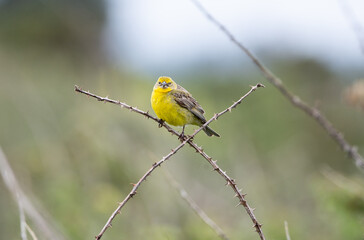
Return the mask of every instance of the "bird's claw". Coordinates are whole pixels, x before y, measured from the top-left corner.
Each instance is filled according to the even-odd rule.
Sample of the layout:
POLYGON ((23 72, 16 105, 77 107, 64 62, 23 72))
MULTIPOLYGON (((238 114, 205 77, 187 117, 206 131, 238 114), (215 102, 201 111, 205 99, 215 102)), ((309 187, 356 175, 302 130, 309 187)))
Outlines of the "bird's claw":
POLYGON ((178 139, 182 142, 186 140, 187 138, 187 137, 184 133, 183 131, 179 136, 178 139))
POLYGON ((158 127, 161 128, 163 125, 165 121, 163 119, 159 119, 158 122, 159 123, 158 127))

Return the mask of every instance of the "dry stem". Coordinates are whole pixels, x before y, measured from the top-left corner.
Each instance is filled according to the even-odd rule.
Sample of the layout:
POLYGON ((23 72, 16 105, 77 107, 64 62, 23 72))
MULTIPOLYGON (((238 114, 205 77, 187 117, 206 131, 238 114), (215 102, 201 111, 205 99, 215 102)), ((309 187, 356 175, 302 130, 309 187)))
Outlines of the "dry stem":
MULTIPOLYGON (((217 171, 227 182, 227 183, 234 191, 239 200, 239 205, 243 206, 251 219, 254 225, 253 226, 256 230, 259 235, 261 240, 264 240, 265 238, 261 228, 262 225, 258 222, 253 212, 254 209, 250 207, 245 199, 245 195, 238 189, 234 179, 230 178, 216 163, 216 162, 203 151, 202 148, 193 143, 192 138, 205 127, 213 121, 218 119, 219 117, 227 112, 229 112, 239 104, 248 96, 254 91, 260 87, 265 87, 261 84, 257 84, 256 86, 252 86, 250 90, 243 96, 237 101, 232 104, 231 106, 217 114, 216 114, 203 125, 199 128, 190 136, 184 139, 184 141, 167 155, 158 162, 153 165, 134 186, 132 190, 124 200, 112 214, 98 236, 96 236, 96 239, 100 240, 104 233, 111 225, 112 221, 129 199, 133 197, 136 193, 137 189, 144 180, 153 172, 155 168, 159 166, 165 161, 173 155, 187 143, 192 147, 210 163, 215 171, 217 171)), ((168 131, 177 136, 181 135, 178 133, 163 122, 161 123, 159 119, 152 117, 149 113, 130 106, 125 103, 118 101, 112 100, 107 97, 104 98, 83 90, 77 86, 75 86, 75 91, 82 93, 95 98, 100 101, 112 103, 123 107, 152 119, 161 125, 165 127, 168 131)))
POLYGON ((195 201, 191 198, 187 192, 173 177, 169 172, 170 171, 165 171, 166 175, 168 179, 168 183, 177 190, 180 195, 187 203, 200 218, 222 239, 225 240, 229 240, 229 239, 220 227, 202 210, 195 201))
POLYGON ((28 231, 31 236, 33 240, 38 240, 38 239, 35 233, 34 232, 26 222, 26 226, 25 226, 27 231, 28 231))
POLYGON ((323 175, 335 185, 340 188, 344 190, 352 195, 357 197, 364 201, 364 185, 351 179, 347 177, 327 166, 325 166, 321 171, 323 175))
POLYGON ((145 173, 133 187, 131 191, 124 200, 123 200, 112 214, 100 232, 96 237, 97 240, 101 239, 101 238, 107 229, 107 228, 111 227, 112 222, 118 213, 119 214, 124 205, 134 196, 136 195, 138 189, 142 182, 146 180, 149 175, 159 166, 167 160, 186 144, 186 140, 176 147, 177 148, 172 149, 170 153, 164 157, 159 161, 153 164, 151 168, 145 173))
POLYGON ((17 194, 17 201, 19 210, 20 222, 20 227, 21 239, 23 240, 27 240, 26 226, 27 226, 25 217, 24 210, 19 194, 17 194))
POLYGON ((286 221, 284 221, 285 228, 286 240, 291 240, 290 234, 289 233, 288 222, 286 221))
POLYGON ((290 92, 283 84, 281 80, 277 77, 256 58, 244 45, 239 42, 229 30, 216 19, 196 0, 191 0, 198 9, 204 14, 206 18, 214 24, 241 50, 248 56, 259 69, 263 74, 268 81, 272 84, 295 106, 303 111, 311 117, 315 119, 325 130, 330 136, 341 148, 350 158, 354 160, 355 164, 360 170, 364 171, 364 161, 363 157, 359 154, 356 147, 349 144, 344 137, 342 133, 338 131, 326 117, 315 107, 311 107, 297 96, 290 92))
POLYGON ((27 225, 25 221, 25 217, 21 215, 23 210, 31 220, 35 223, 39 230, 41 230, 45 237, 48 239, 62 240, 65 239, 62 235, 53 229, 49 223, 49 220, 45 219, 25 194, 21 188, 5 156, 0 146, 0 173, 8 189, 12 194, 15 201, 17 201, 21 210, 20 213, 22 224, 22 238, 23 240, 25 235, 25 238, 27 233, 23 232, 27 225))

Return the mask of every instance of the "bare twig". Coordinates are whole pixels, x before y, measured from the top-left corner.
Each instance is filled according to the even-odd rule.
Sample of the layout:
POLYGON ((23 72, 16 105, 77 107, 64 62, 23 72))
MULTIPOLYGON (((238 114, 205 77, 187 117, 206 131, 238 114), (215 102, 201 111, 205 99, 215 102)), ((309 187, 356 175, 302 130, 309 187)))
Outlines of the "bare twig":
POLYGON ((120 213, 123 207, 132 197, 136 195, 138 189, 142 182, 146 180, 149 175, 159 166, 167 160, 172 156, 187 143, 187 139, 179 145, 175 148, 171 150, 171 152, 165 156, 159 161, 153 164, 151 168, 142 176, 136 184, 132 184, 134 185, 131 191, 124 200, 123 200, 112 214, 100 232, 96 237, 97 240, 101 239, 101 238, 107 229, 112 226, 112 222, 116 215, 120 213))
POLYGON ((344 15, 348 21, 352 28, 354 33, 355 33, 358 40, 359 44, 362 54, 364 54, 364 27, 361 25, 359 20, 352 9, 349 4, 346 0, 338 0, 339 4, 344 15))
POLYGON ((174 129, 170 127, 164 122, 162 122, 157 118, 149 114, 149 112, 145 112, 135 107, 133 107, 123 102, 118 101, 110 99, 107 97, 102 97, 85 90, 81 89, 79 86, 75 85, 75 91, 89 96, 94 98, 102 102, 108 102, 113 104, 118 105, 123 108, 129 109, 129 110, 140 114, 144 116, 149 119, 151 119, 158 123, 160 125, 167 129, 170 132, 175 135, 179 136, 179 133, 174 130, 174 129))
MULTIPOLYGON (((250 90, 243 96, 239 100, 235 102, 229 107, 221 112, 216 114, 203 125, 195 131, 192 135, 188 137, 178 146, 174 149, 167 155, 160 160, 159 162, 154 164, 138 182, 139 183, 135 184, 132 190, 124 200, 113 213, 103 228, 98 236, 96 236, 96 239, 100 239, 106 230, 111 226, 111 222, 120 211, 120 210, 130 198, 136 194, 136 190, 140 185, 152 172, 156 167, 161 165, 165 161, 174 154, 187 143, 192 147, 205 158, 220 175, 223 176, 229 186, 231 186, 239 200, 239 205, 243 205, 243 206, 250 217, 254 225, 253 226, 256 230, 260 236, 261 240, 265 239, 264 235, 261 229, 262 224, 259 224, 253 212, 254 209, 250 208, 250 207, 245 199, 245 195, 240 192, 236 185, 235 181, 231 178, 217 165, 215 161, 204 152, 202 148, 197 146, 192 140, 193 137, 204 128, 213 121, 218 119, 219 117, 227 112, 230 112, 248 96, 254 91, 260 87, 265 87, 261 84, 257 84, 256 86, 252 86, 250 90)), ((77 86, 75 86, 75 91, 82 93, 95 98, 100 101, 109 102, 123 107, 152 119, 158 123, 161 124, 160 120, 156 118, 151 116, 148 112, 145 112, 121 102, 109 99, 108 97, 104 98, 83 90, 77 86)), ((162 124, 168 131, 177 136, 181 135, 167 125, 168 124, 163 123, 162 124)))
POLYGON ((363 157, 359 154, 356 147, 349 144, 349 143, 344 137, 342 133, 338 131, 326 117, 315 107, 311 107, 306 103, 287 89, 283 84, 281 80, 277 77, 256 58, 251 51, 248 50, 244 45, 239 42, 229 30, 216 19, 196 0, 191 0, 198 9, 204 14, 206 18, 214 24, 241 50, 248 56, 259 69, 263 74, 266 79, 272 84, 295 106, 303 111, 311 117, 315 119, 325 130, 331 137, 352 160, 354 160, 355 164, 360 170, 364 171, 364 161, 363 157))
POLYGON ((334 184, 338 187, 355 196, 356 196, 364 201, 364 188, 363 184, 360 184, 351 179, 346 177, 340 173, 337 172, 331 168, 327 166, 325 166, 321 171, 324 176, 334 184))
MULTIPOLYGON (((160 125, 164 127, 170 132, 175 135, 179 136, 180 134, 178 133, 170 127, 164 122, 161 122, 159 118, 154 117, 147 112, 145 112, 135 107, 133 107, 123 102, 118 101, 104 97, 99 96, 88 91, 82 90, 79 86, 75 85, 75 91, 92 97, 98 100, 99 101, 112 103, 140 114, 155 121, 160 125)), ((229 107, 221 112, 217 114, 216 114, 190 136, 190 138, 192 138, 199 132, 213 121, 216 120, 222 115, 229 111, 230 112, 248 96, 254 91, 259 88, 264 86, 265 85, 259 83, 255 86, 251 86, 251 89, 243 96, 237 101, 235 102, 229 107)))
POLYGON ((23 206, 21 201, 20 198, 19 194, 17 194, 17 201, 19 210, 20 220, 21 239, 23 240, 27 240, 26 225, 27 227, 24 211, 23 206))
POLYGON ((290 234, 289 233, 288 222, 286 221, 284 221, 285 228, 286 240, 291 240, 290 234))
POLYGON ((227 185, 231 187, 235 193, 235 198, 236 196, 239 200, 239 201, 238 205, 242 205, 245 209, 252 221, 254 225, 253 226, 256 230, 259 235, 261 240, 264 240, 265 238, 261 228, 263 226, 257 220, 253 212, 255 209, 250 207, 247 202, 245 198, 246 194, 243 194, 235 182, 235 180, 228 176, 225 171, 224 171, 217 165, 216 160, 214 160, 208 155, 204 152, 202 148, 197 146, 194 142, 189 142, 189 145, 195 149, 201 155, 208 161, 215 171, 219 173, 225 180, 227 183, 227 185))
POLYGON ((34 232, 26 222, 26 226, 25 226, 27 231, 28 231, 31 236, 33 240, 38 240, 38 239, 35 233, 34 232))
POLYGON ((39 211, 35 208, 33 204, 25 194, 19 185, 14 173, 13 172, 0 146, 0 172, 5 184, 10 192, 12 193, 14 200, 21 204, 21 207, 30 219, 35 223, 38 228, 44 235, 48 239, 62 240, 65 239, 61 234, 56 231, 50 226, 49 221, 45 219, 39 211))
POLYGON ((168 171, 165 171, 166 175, 168 179, 168 183, 177 190, 180 195, 187 203, 200 218, 222 239, 225 240, 229 240, 229 239, 220 227, 202 210, 198 205, 189 195, 186 191, 173 177, 168 171))

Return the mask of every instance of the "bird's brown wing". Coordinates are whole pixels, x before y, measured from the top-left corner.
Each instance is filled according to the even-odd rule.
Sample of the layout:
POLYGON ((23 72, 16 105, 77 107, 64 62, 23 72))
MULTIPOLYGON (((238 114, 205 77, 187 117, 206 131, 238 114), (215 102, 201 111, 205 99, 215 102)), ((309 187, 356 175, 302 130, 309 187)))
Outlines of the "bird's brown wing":
POLYGON ((176 89, 172 91, 172 94, 176 102, 182 107, 187 109, 197 117, 203 123, 207 122, 204 116, 203 117, 204 111, 198 102, 193 98, 189 92, 182 87, 178 85, 176 89))

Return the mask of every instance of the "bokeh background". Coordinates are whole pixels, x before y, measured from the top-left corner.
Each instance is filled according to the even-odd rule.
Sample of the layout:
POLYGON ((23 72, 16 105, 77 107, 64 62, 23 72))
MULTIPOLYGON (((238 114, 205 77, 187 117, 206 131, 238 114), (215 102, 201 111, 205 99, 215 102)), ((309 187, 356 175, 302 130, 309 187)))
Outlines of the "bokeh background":
MULTIPOLYGON (((99 232, 111 213, 150 166, 179 144, 178 140, 152 121, 110 104, 103 104, 73 91, 76 84, 99 95, 123 101, 151 113, 150 94, 155 81, 161 75, 168 75, 191 92, 205 109, 207 118, 227 107, 260 81, 267 87, 255 92, 235 110, 210 125, 223 137, 212 139, 201 133, 194 139, 242 188, 259 221, 264 224, 263 229, 267 239, 285 239, 284 220, 288 222, 292 239, 362 239, 364 235, 364 176, 316 122, 294 107, 268 82, 246 56, 200 13, 190 1, 175 1, 159 0, 149 1, 93 0, 51 1, 1 0, 0 6, 0 144, 22 187, 54 227, 68 239, 92 239, 99 232)), ((364 89, 362 79, 364 75, 363 28, 364 4, 361 0, 321 1, 219 1, 201 1, 210 12, 222 22, 278 76, 282 79, 287 87, 310 104, 317 106, 359 151, 364 154, 364 89)), ((237 201, 232 192, 204 159, 187 146, 152 174, 115 220, 102 239, 218 239, 214 232, 195 215, 166 178, 166 170, 182 185, 203 210, 233 239, 258 239, 250 219, 241 207, 234 207, 237 201)), ((18 207, 4 183, 0 180, 0 239, 20 239, 18 207)), ((41 240, 46 238, 27 216, 27 222, 41 240)), ((187 127, 187 133, 192 133, 195 127, 187 127)))

